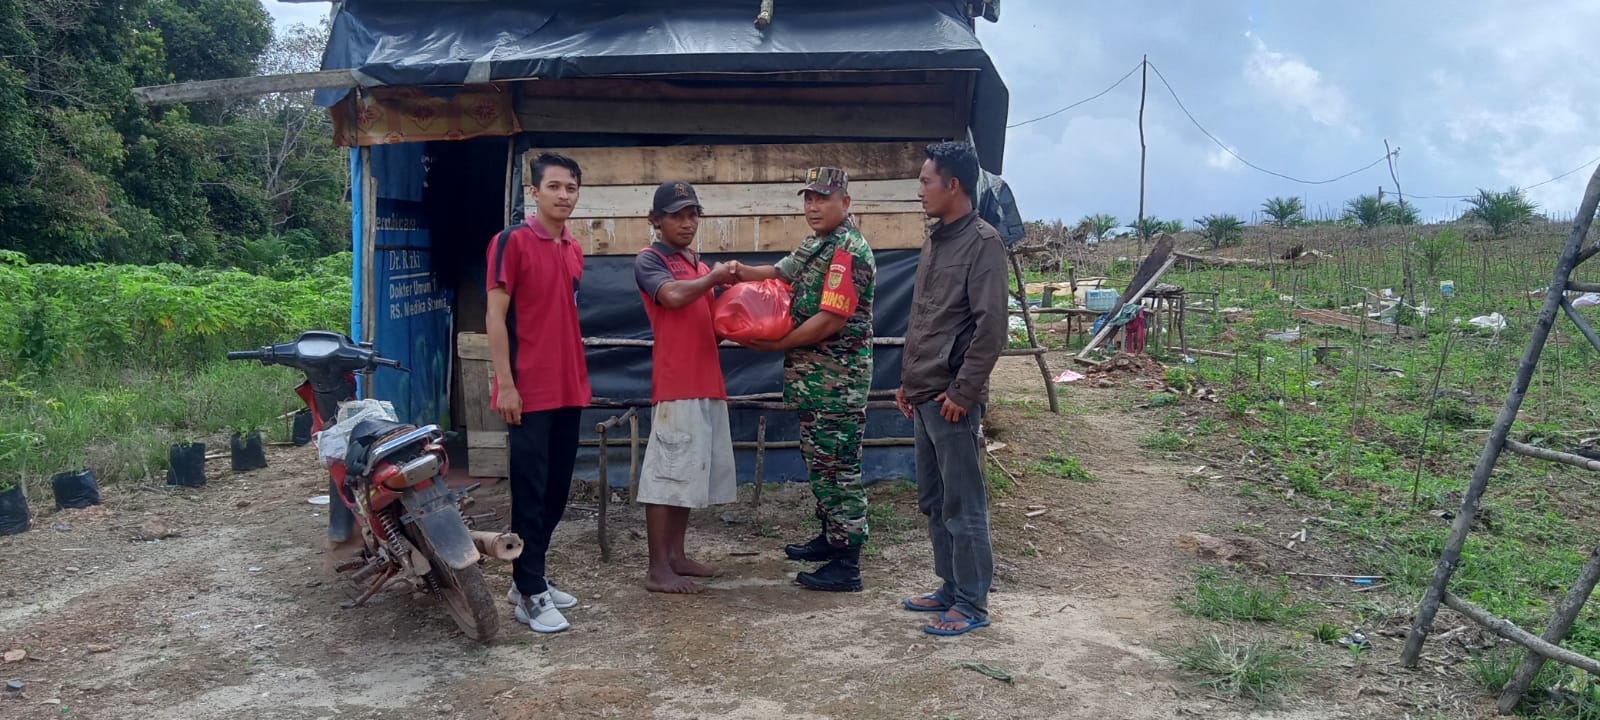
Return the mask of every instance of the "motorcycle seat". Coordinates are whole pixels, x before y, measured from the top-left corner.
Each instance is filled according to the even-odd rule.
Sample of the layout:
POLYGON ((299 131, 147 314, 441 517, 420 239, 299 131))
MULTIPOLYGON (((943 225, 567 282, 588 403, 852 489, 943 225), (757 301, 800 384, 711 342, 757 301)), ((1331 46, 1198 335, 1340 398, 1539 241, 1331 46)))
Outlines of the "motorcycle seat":
POLYGON ((352 429, 346 453, 345 462, 347 474, 351 476, 363 475, 369 470, 372 463, 371 453, 385 438, 413 429, 414 426, 404 423, 374 418, 370 418, 361 421, 352 429))

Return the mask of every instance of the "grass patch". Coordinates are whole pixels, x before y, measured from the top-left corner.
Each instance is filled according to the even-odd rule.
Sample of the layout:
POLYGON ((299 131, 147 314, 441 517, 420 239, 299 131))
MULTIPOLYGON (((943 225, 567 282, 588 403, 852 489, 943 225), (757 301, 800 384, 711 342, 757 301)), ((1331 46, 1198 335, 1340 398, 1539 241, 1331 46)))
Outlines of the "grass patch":
POLYGON ((1050 451, 1039 461, 1032 466, 1033 472, 1076 482, 1097 482, 1098 478, 1090 471, 1082 465, 1077 457, 1055 451, 1050 451))
POLYGON ((1186 445, 1186 441, 1182 435, 1174 431, 1168 430, 1162 430, 1145 435, 1140 441, 1140 447, 1149 450, 1170 452, 1180 450, 1186 445))
POLYGON ((167 467, 167 445, 186 441, 223 440, 234 430, 261 429, 268 440, 285 438, 288 425, 276 417, 302 404, 291 392, 300 378, 290 370, 222 360, 192 373, 131 367, 105 368, 22 376, 0 382, 0 483, 20 482, 31 497, 40 497, 49 475, 88 466, 102 485, 157 475, 167 467))
POLYGON ((1162 654, 1184 671, 1200 676, 1194 683, 1209 688, 1219 696, 1230 698, 1248 696, 1259 703, 1292 690, 1305 673, 1306 660, 1289 651, 1258 639, 1246 640, 1220 637, 1212 633, 1192 644, 1161 650, 1162 654))
POLYGON ((1309 603, 1294 602, 1284 579, 1275 587, 1268 587, 1244 581, 1222 578, 1215 569, 1210 567, 1197 570, 1195 574, 1195 590, 1191 596, 1175 599, 1176 606, 1193 615, 1225 622, 1239 621, 1276 622, 1298 619, 1307 615, 1316 606, 1309 603))

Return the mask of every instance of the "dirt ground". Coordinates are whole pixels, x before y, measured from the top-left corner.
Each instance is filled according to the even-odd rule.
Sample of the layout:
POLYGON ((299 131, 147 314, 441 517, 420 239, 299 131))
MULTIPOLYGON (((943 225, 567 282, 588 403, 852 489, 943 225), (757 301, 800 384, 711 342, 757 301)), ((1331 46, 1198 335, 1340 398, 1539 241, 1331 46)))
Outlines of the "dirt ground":
MULTIPOLYGON (((931 557, 912 492, 878 486, 874 498, 892 503, 901 529, 880 528, 881 549, 865 559, 865 593, 814 594, 791 583, 803 565, 782 559, 781 544, 805 537, 810 499, 803 485, 765 494, 758 518, 746 506, 698 512, 693 521, 689 546, 726 569, 701 596, 660 596, 642 589, 645 549, 642 510, 623 507, 613 517, 614 562, 600 562, 592 506, 574 502, 553 546, 550 576, 581 599, 568 632, 546 636, 515 624, 506 604, 497 643, 487 648, 464 638, 435 603, 392 588, 361 609, 339 610, 352 589, 323 570, 324 509, 306 502, 326 489, 311 448, 277 449, 267 470, 229 475, 225 460, 211 463, 212 481, 201 489, 110 487, 100 509, 42 513, 31 532, 0 539, 0 650, 26 649, 26 659, 0 666, 0 676, 23 680, 25 689, 0 696, 0 715, 9 718, 494 718, 853 718, 1400 718, 1403 713, 1356 690, 1313 687, 1269 705, 1216 699, 1173 672, 1157 650, 1203 628, 1171 603, 1197 561, 1181 539, 1198 529, 1224 526, 1245 510, 1227 495, 1196 493, 1188 481, 1195 467, 1139 450, 1145 419, 1123 408, 1146 392, 1126 386, 1063 385, 1061 416, 1043 410, 1043 384, 1032 358, 1008 358, 994 376, 997 399, 988 422, 999 462, 1017 473, 1053 450, 1076 456, 1099 480, 1081 483, 1032 472, 993 502, 997 571, 992 626, 958 638, 934 638, 919 629, 927 617, 900 609, 900 598, 932 588, 931 557), (958 666, 968 661, 1003 668, 1016 678, 1010 685, 958 666), (152 519, 165 523, 174 534, 157 542, 134 539, 152 519)), ((497 597, 510 585, 509 566, 492 562, 485 567, 497 597)), ((502 484, 478 491, 479 506, 505 508, 502 484)))

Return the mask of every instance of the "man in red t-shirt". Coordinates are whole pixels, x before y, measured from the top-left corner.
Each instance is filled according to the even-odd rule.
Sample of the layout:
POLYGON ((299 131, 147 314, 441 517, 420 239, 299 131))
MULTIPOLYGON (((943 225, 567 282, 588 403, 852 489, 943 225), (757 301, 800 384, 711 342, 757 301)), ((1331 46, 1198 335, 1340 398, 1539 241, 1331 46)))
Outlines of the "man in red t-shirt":
POLYGON ((539 632, 558 632, 570 626, 559 610, 576 606, 577 599, 553 586, 545 576, 546 556, 553 531, 566 507, 578 445, 579 415, 591 398, 576 304, 577 287, 582 271, 582 250, 565 225, 578 199, 582 172, 575 160, 547 152, 533 162, 530 179, 536 206, 526 223, 499 232, 487 250, 487 327, 494 374, 491 405, 508 423, 509 479, 513 531, 525 541, 524 551, 513 563, 514 586, 507 598, 516 605, 515 618, 539 632))
POLYGON ((651 432, 640 474, 638 500, 646 505, 649 557, 645 587, 652 592, 699 593, 704 588, 690 578, 716 576, 720 568, 687 558, 684 544, 690 509, 734 502, 736 498, 736 480, 724 380, 720 366, 712 309, 715 288, 734 282, 731 267, 720 262, 708 269, 693 248, 702 208, 691 184, 673 179, 657 187, 648 221, 661 237, 635 257, 635 279, 653 331, 651 432))

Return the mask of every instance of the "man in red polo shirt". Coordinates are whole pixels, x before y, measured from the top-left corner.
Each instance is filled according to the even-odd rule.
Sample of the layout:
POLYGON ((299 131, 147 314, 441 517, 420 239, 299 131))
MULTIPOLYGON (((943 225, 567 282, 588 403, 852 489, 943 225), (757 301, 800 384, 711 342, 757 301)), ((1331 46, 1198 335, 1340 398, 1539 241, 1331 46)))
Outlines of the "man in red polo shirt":
POLYGON ((525 223, 500 232, 487 250, 487 328, 495 379, 490 403, 508 424, 509 471, 512 528, 525 542, 524 552, 513 563, 514 586, 507 598, 515 604, 515 618, 539 632, 558 632, 570 626, 559 610, 576 606, 576 598, 555 588, 545 576, 546 556, 554 528, 561 519, 567 503, 578 445, 579 414, 591 399, 575 297, 582 270, 582 250, 565 225, 578 201, 582 170, 568 157, 548 152, 539 156, 532 165, 530 178, 537 207, 525 223))
POLYGON ((638 500, 646 505, 649 557, 645 588, 655 592, 699 594, 704 588, 690 578, 715 576, 720 568, 687 558, 684 544, 690 509, 733 502, 736 498, 736 480, 724 380, 720 367, 712 306, 715 288, 735 282, 730 266, 718 262, 709 269, 692 249, 702 209, 694 189, 688 182, 672 180, 658 186, 648 220, 661 237, 635 257, 635 278, 653 331, 651 433, 640 475, 638 500))

